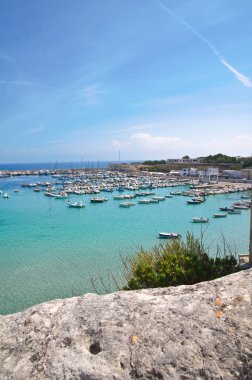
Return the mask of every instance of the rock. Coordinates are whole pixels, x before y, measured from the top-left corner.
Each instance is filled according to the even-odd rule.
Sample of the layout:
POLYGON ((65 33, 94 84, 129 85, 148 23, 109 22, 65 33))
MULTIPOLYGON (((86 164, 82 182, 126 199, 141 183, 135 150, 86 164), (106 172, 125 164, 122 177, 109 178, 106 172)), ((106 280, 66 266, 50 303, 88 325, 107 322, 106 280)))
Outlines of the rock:
POLYGON ((81 379, 85 380, 164 379, 215 379, 252 379, 252 270, 247 270, 210 282, 201 283, 191 286, 184 286, 115 293, 102 296, 91 294, 64 300, 57 300, 35 306, 17 314, 0 317, 0 379, 36 380, 41 379, 81 379))

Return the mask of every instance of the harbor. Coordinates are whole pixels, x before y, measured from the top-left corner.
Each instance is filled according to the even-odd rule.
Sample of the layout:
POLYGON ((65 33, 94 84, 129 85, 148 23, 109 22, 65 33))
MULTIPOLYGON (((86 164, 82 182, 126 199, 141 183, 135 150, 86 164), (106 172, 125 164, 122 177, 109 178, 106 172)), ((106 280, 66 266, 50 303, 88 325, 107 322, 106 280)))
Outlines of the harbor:
POLYGON ((0 266, 1 270, 0 283, 2 291, 0 296, 1 312, 6 313, 17 311, 34 304, 55 298, 62 298, 94 291, 91 280, 98 281, 101 275, 107 277, 110 272, 119 277, 122 266, 120 257, 132 254, 141 246, 147 249, 164 242, 164 237, 169 240, 178 234, 184 239, 188 230, 198 237, 204 235, 204 243, 211 253, 216 254, 217 246, 222 247, 224 235, 228 247, 238 254, 248 252, 249 238, 249 208, 234 209, 241 212, 233 215, 219 208, 233 209, 233 205, 243 204, 250 201, 250 184, 226 182, 200 184, 197 180, 173 177, 168 174, 142 172, 126 173, 104 170, 82 170, 66 174, 58 173, 47 175, 19 175, 0 178, 0 216, 0 266), (207 223, 195 223, 192 218, 208 218, 207 223), (195 204, 188 204, 188 199, 205 199, 195 204), (228 214, 225 218, 213 216, 222 213, 228 214), (3 198, 4 194, 8 194, 8 198, 3 198), (164 234, 160 239, 159 233, 164 234))

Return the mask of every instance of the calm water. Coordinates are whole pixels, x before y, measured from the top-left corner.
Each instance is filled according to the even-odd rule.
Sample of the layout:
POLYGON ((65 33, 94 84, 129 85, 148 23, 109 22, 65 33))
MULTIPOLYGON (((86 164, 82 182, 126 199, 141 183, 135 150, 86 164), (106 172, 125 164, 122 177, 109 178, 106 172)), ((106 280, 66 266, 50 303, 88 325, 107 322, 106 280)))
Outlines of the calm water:
MULTIPOLYGON (((9 199, 0 198, 0 313, 12 313, 37 303, 52 299, 68 297, 94 291, 90 278, 106 277, 109 272, 120 273, 120 255, 132 253, 141 245, 148 248, 161 241, 157 237, 158 232, 163 231, 180 232, 184 237, 187 231, 193 231, 196 236, 200 236, 202 228, 205 232, 206 244, 210 246, 212 254, 223 233, 229 244, 239 253, 247 252, 249 243, 249 210, 244 210, 241 215, 229 215, 223 219, 213 219, 212 215, 221 206, 228 206, 240 197, 241 193, 213 196, 209 196, 204 204, 196 205, 186 205, 186 197, 176 196, 158 204, 137 205, 128 209, 117 207, 120 201, 111 199, 116 193, 102 193, 111 200, 101 204, 91 204, 89 199, 92 195, 71 195, 71 200, 83 200, 86 204, 85 209, 71 209, 67 207, 66 200, 45 197, 43 193, 34 193, 32 189, 20 188, 20 193, 14 193, 14 189, 24 182, 43 181, 42 177, 28 178, 18 177, 14 178, 0 179, 0 190, 7 191, 10 195, 9 199), (193 224, 190 218, 198 216, 210 217, 209 225, 193 224)), ((156 194, 164 195, 170 192, 171 188, 154 190, 156 194)))

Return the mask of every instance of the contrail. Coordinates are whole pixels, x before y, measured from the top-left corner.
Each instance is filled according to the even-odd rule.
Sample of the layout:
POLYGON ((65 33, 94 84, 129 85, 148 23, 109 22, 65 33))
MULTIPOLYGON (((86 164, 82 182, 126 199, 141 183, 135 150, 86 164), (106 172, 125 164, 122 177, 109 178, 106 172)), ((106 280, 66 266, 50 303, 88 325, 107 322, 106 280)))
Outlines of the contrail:
POLYGON ((246 87, 252 88, 252 82, 249 77, 246 76, 241 73, 228 63, 224 57, 222 55, 212 44, 212 43, 199 32, 190 24, 185 20, 176 14, 172 11, 165 5, 163 3, 161 0, 154 0, 164 11, 184 25, 197 37, 204 42, 218 59, 231 73, 235 75, 236 79, 243 83, 246 87))

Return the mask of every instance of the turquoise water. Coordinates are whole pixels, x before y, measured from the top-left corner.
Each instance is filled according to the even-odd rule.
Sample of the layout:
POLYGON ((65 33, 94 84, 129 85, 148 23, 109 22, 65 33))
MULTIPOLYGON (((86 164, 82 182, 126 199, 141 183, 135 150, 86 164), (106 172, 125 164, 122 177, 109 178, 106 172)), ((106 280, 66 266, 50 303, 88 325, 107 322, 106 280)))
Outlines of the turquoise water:
MULTIPOLYGON (((187 231, 191 231, 199 237, 203 228, 206 244, 213 254, 223 234, 231 247, 239 253, 247 252, 249 243, 249 226, 250 214, 249 210, 242 211, 241 215, 230 215, 222 219, 215 219, 211 216, 222 206, 228 206, 241 197, 241 193, 211 196, 204 203, 197 205, 186 205, 187 197, 175 196, 157 204, 137 205, 129 208, 118 208, 119 201, 111 199, 116 193, 100 193, 109 198, 109 201, 101 204, 92 204, 89 200, 92 195, 71 195, 71 201, 83 200, 87 206, 83 209, 71 209, 67 207, 66 200, 47 197, 41 192, 36 194, 32 189, 20 188, 19 194, 13 191, 25 178, 0 179, 0 189, 11 194, 9 199, 0 198, 0 313, 12 313, 37 303, 52 299, 68 297, 94 291, 90 277, 96 278, 99 289, 99 276, 106 278, 108 273, 120 274, 121 263, 120 256, 132 253, 140 246, 150 248, 160 241, 157 237, 159 231, 168 231, 179 232, 184 237, 187 231), (191 223, 191 217, 209 217, 211 222, 206 225, 191 223)), ((155 189, 157 195, 167 195, 172 188, 155 189)), ((29 177, 29 182, 38 181, 43 179, 29 177)), ((185 187, 178 187, 177 189, 185 190, 185 187)))

